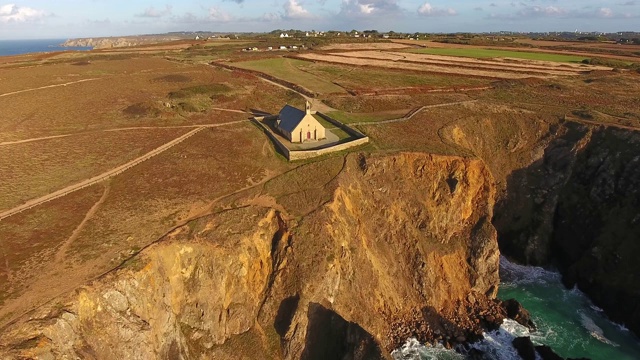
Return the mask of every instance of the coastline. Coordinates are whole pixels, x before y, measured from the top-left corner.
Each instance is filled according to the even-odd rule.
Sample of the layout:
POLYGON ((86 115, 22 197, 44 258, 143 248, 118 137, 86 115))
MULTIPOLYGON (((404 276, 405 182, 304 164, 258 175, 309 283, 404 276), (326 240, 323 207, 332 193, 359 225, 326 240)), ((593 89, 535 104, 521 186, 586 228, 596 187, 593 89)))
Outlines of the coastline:
POLYGON ((62 51, 88 51, 93 49, 93 47, 73 47, 63 46, 63 43, 68 39, 29 39, 25 40, 0 40, 0 56, 15 56, 42 53, 46 53, 62 51))

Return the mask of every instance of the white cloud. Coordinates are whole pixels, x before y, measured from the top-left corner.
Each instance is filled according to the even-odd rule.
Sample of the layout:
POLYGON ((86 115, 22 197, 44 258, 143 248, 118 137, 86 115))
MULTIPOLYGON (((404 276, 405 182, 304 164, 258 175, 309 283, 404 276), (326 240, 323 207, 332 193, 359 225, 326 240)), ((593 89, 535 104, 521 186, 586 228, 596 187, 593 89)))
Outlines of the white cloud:
POLYGON ((598 10, 598 14, 602 17, 607 18, 612 18, 614 15, 613 11, 609 8, 601 8, 598 10))
POLYGON ((25 22, 39 19, 45 16, 45 12, 44 11, 22 6, 18 6, 14 4, 8 4, 0 6, 0 22, 8 23, 9 22, 25 22))
POLYGON ((217 7, 213 7, 209 9, 208 20, 219 22, 229 22, 234 20, 234 16, 222 10, 217 7))
POLYGON ((144 12, 136 15, 138 17, 158 18, 171 14, 172 10, 172 8, 170 5, 166 5, 165 9, 159 10, 152 6, 147 8, 146 8, 144 12))
POLYGON ((399 12, 400 8, 397 3, 397 0, 342 0, 341 8, 341 12, 343 15, 354 16, 366 16, 386 14, 394 14, 399 12))
POLYGON ((440 8, 434 7, 429 3, 425 3, 419 7, 417 11, 419 15, 426 16, 452 16, 458 14, 455 10, 451 8, 440 8))
POLYGON ((296 0, 288 0, 283 4, 284 10, 284 14, 286 18, 292 19, 296 19, 307 18, 311 17, 311 13, 308 10, 304 9, 302 5, 296 0))

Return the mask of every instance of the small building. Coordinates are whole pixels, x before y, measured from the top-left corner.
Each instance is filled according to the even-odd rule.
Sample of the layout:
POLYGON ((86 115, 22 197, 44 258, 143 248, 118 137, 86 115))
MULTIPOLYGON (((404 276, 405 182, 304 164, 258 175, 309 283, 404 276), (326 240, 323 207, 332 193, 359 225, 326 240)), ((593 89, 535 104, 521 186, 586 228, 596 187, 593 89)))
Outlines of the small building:
POLYGON ((276 121, 276 129, 287 139, 293 143, 300 143, 308 141, 315 141, 327 138, 326 137, 325 128, 321 125, 311 112, 311 108, 309 103, 307 100, 305 112, 289 105, 285 105, 280 112, 276 121))
POLYGON ((286 50, 288 48, 286 46, 282 45, 278 47, 280 48, 278 49, 282 50, 286 50))

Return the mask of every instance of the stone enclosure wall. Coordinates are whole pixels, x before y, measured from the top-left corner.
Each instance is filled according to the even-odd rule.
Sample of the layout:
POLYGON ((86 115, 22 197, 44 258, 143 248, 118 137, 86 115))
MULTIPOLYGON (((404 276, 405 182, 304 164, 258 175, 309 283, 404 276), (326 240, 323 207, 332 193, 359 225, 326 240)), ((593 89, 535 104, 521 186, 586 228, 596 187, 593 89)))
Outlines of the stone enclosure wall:
POLYGON ((276 146, 285 156, 290 161, 307 159, 339 151, 345 150, 349 148, 365 144, 369 142, 369 138, 365 135, 357 130, 337 120, 332 118, 325 114, 318 112, 312 112, 341 129, 354 138, 353 140, 320 149, 300 150, 291 150, 261 121, 270 117, 254 117, 253 121, 264 130, 268 137, 273 141, 276 146))

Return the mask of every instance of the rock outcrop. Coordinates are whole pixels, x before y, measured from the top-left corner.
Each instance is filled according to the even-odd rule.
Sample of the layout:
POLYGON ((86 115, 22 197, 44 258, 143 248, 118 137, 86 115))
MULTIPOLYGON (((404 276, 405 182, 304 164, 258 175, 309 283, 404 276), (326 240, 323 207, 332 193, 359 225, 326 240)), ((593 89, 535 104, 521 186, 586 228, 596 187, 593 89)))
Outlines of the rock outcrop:
POLYGON ((583 291, 615 321, 626 324, 630 330, 640 335, 640 264, 636 256, 640 253, 640 140, 640 133, 618 130, 595 131, 590 141, 578 155, 570 177, 560 194, 554 219, 554 232, 552 240, 555 258, 563 274, 563 280, 568 287, 576 285, 583 291))
POLYGON ((322 190, 333 194, 328 202, 305 216, 295 218, 269 207, 241 206, 204 217, 177 228, 109 274, 41 308, 4 330, 0 340, 0 354, 6 357, 59 358, 229 358, 300 359, 331 358, 362 359, 388 358, 399 339, 392 336, 396 324, 403 324, 409 333, 428 335, 451 344, 465 341, 487 324, 497 325, 502 318, 498 302, 492 300, 497 291, 499 256, 496 233, 491 223, 495 191, 492 178, 480 160, 412 153, 382 156, 347 156, 342 172, 322 190))
POLYGON ((638 166, 640 159, 640 134, 632 131, 592 126, 571 122, 534 121, 529 124, 517 119, 508 127, 500 122, 471 122, 455 124, 444 132, 448 139, 484 160, 497 182, 496 210, 492 222, 496 228, 501 252, 521 264, 558 267, 563 275, 563 280, 568 287, 576 286, 585 293, 615 321, 625 324, 640 336, 640 293, 637 285, 640 281, 640 269, 635 258, 640 252, 637 240, 640 235, 640 220, 638 216, 640 173, 638 166))

